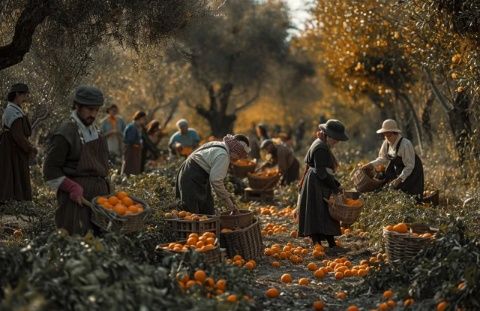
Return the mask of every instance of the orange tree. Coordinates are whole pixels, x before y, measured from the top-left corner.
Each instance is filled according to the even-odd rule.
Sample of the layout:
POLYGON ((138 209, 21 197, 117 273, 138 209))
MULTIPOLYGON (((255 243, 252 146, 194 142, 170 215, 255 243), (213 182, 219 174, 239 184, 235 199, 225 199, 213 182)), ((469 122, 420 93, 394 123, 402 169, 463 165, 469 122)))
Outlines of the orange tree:
MULTIPOLYGON (((480 90, 480 52, 479 48, 480 38, 480 3, 475 0, 410 0, 402 2, 398 7, 396 22, 403 38, 409 61, 423 71, 423 79, 435 95, 437 101, 445 111, 459 157, 462 162, 468 156, 467 151, 475 147, 471 140, 475 130, 475 119, 478 115, 477 95, 480 90)), ((479 157, 474 154, 474 159, 479 157)))
POLYGON ((297 40, 297 44, 309 52, 317 61, 318 67, 324 71, 329 82, 344 95, 344 99, 350 102, 351 106, 359 105, 361 98, 368 98, 370 103, 376 106, 379 110, 383 119, 389 117, 404 118, 412 122, 403 125, 408 126, 413 125, 416 131, 418 142, 421 143, 421 130, 416 109, 411 98, 414 85, 416 81, 415 68, 411 66, 407 59, 404 45, 400 38, 396 23, 390 16, 394 5, 390 1, 376 0, 347 0, 337 1, 317 0, 312 11, 312 19, 307 25, 305 33, 297 40))

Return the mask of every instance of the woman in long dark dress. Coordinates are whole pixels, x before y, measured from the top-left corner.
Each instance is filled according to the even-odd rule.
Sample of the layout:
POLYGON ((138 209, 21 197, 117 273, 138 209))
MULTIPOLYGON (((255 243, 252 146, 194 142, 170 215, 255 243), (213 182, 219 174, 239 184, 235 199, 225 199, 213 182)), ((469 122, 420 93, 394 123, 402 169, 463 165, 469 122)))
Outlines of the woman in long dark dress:
POLYGON ((334 236, 341 235, 340 225, 338 221, 332 218, 329 213, 328 206, 324 199, 328 199, 333 194, 339 193, 341 189, 340 184, 333 175, 339 165, 330 149, 339 142, 348 140, 344 126, 339 120, 330 120, 324 124, 320 124, 317 133, 317 138, 310 147, 305 158, 306 167, 305 174, 301 182, 301 189, 298 209, 299 225, 299 236, 310 236, 314 244, 321 243, 322 240, 327 240, 330 248, 336 247, 334 236))

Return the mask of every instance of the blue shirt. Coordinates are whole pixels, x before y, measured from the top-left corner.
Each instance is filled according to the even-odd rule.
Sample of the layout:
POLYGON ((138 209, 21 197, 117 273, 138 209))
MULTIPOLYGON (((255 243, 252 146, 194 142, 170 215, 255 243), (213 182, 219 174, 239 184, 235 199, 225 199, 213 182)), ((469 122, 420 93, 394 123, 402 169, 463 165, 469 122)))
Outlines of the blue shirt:
POLYGON ((141 133, 137 127, 136 126, 134 122, 130 123, 129 123, 125 129, 124 134, 124 143, 128 145, 141 145, 142 143, 141 133))
POLYGON ((197 147, 200 141, 200 138, 196 130, 190 128, 185 135, 182 135, 180 131, 178 131, 175 133, 170 137, 169 146, 171 146, 176 143, 180 143, 182 146, 186 147, 190 147, 194 148, 197 147))

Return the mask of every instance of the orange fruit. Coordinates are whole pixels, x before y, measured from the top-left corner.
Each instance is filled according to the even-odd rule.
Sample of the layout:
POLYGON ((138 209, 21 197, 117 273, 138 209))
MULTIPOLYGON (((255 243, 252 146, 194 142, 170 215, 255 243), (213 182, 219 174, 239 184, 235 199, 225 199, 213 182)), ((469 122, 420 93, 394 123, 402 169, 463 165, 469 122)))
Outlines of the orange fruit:
POLYGON ((181 218, 183 218, 187 216, 187 212, 185 211, 181 211, 178 213, 178 217, 181 218))
POLYGON ((128 213, 129 212, 133 214, 137 214, 138 212, 138 206, 136 205, 129 205, 131 206, 127 206, 128 213))
POLYGON ((399 233, 407 233, 408 231, 408 226, 404 223, 400 223, 393 226, 393 231, 395 231, 399 233))
POLYGON ((112 206, 116 206, 120 201, 117 197, 113 196, 112 196, 108 198, 108 203, 112 205, 112 206))
POLYGON ((271 263, 272 266, 276 268, 280 267, 281 266, 280 262, 276 261, 275 261, 271 263))
POLYGON ((231 303, 237 302, 237 296, 233 294, 231 295, 229 295, 226 300, 231 303))
POLYGON ((392 309, 396 306, 396 302, 395 301, 390 299, 390 300, 387 301, 387 304, 390 309, 392 309))
POLYGON ((414 299, 410 298, 406 299, 405 298, 403 305, 406 306, 410 306, 414 304, 414 299))
POLYGON ((383 296, 385 299, 389 299, 393 297, 393 292, 392 290, 388 290, 383 293, 383 296))
POLYGON ((292 277, 291 275, 287 273, 288 274, 283 274, 281 277, 281 282, 286 283, 291 283, 292 281, 292 277))
POLYGON ((189 280, 188 282, 187 280, 186 287, 186 288, 190 288, 194 286, 195 284, 196 286, 196 282, 193 280, 189 280))
POLYGON ((121 200, 126 197, 128 197, 128 194, 124 191, 119 191, 118 193, 117 191, 116 197, 121 200))
POLYGON ((298 232, 297 231, 293 231, 290 233, 290 237, 295 238, 299 237, 298 236, 298 232))
POLYGON ((347 309, 347 311, 359 311, 359 308, 358 307, 354 305, 350 305, 347 309))
POLYGON ((367 273, 367 270, 363 269, 359 269, 358 271, 358 275, 359 277, 363 277, 367 275, 368 271, 367 273))
POLYGON ((381 303, 380 305, 379 303, 378 310, 381 311, 388 311, 389 309, 389 307, 387 303, 381 303))
POLYGON ((336 298, 340 300, 342 300, 346 299, 347 296, 345 292, 337 292, 336 294, 336 298))
POLYGON ((216 282, 215 286, 217 290, 225 291, 226 287, 226 280, 222 279, 220 279, 216 282))
POLYGON ((298 284, 301 285, 305 286, 309 285, 310 281, 308 278, 301 278, 300 280, 299 278, 298 284))
POLYGON ((215 282, 213 278, 212 277, 208 277, 207 279, 206 277, 205 284, 206 286, 214 288, 213 287, 215 286, 215 282))
POLYGON ((110 209, 109 210, 113 209, 113 207, 110 203, 109 204, 107 200, 106 202, 102 204, 102 207, 106 209, 110 209))
POLYGON ((245 263, 244 267, 249 270, 250 270, 250 271, 254 269, 254 266, 252 262, 248 262, 246 263, 245 263))
POLYGON ((460 290, 464 290, 466 287, 466 286, 465 282, 462 282, 458 284, 457 288, 460 290))
POLYGON ((313 305, 313 309, 316 311, 320 311, 324 309, 325 305, 323 302, 318 300, 319 301, 314 301, 313 305))
POLYGON ((307 265, 307 269, 310 271, 315 271, 319 268, 318 267, 315 263, 311 262, 307 265))
POLYGON ((201 248, 205 246, 205 244, 201 241, 199 241, 195 244, 196 248, 201 248))
POLYGON ((449 304, 445 301, 441 301, 441 302, 437 304, 436 310, 439 311, 445 311, 447 309, 448 305, 449 304))
POLYGON ((201 270, 197 270, 194 274, 194 278, 195 280, 200 282, 202 283, 206 280, 207 276, 205 272, 206 271, 201 270))
POLYGON ((118 215, 125 215, 127 211, 127 208, 122 204, 116 204, 113 209, 118 215))
POLYGON ((242 260, 243 259, 242 256, 238 255, 235 255, 233 258, 234 261, 242 260))
POLYGON ((314 276, 319 279, 321 279, 325 277, 325 272, 321 269, 319 269, 314 272, 314 276))
POLYGON ((206 239, 206 245, 214 245, 215 241, 215 238, 211 237, 210 237, 206 239))
POLYGON ((393 225, 387 225, 385 228, 385 230, 390 231, 394 231, 394 229, 393 225))
POLYGON ((343 272, 336 272, 335 275, 335 279, 339 280, 343 279, 344 275, 343 272))
POLYGON ((265 293, 268 298, 274 298, 278 297, 280 293, 278 289, 274 288, 270 288, 265 292, 267 293, 265 293))
POLYGON ((126 206, 128 207, 132 205, 134 205, 134 201, 130 198, 128 196, 126 197, 121 198, 121 202, 126 206))
POLYGON ((97 204, 102 205, 108 201, 109 200, 105 197, 101 196, 97 198, 96 202, 97 204))

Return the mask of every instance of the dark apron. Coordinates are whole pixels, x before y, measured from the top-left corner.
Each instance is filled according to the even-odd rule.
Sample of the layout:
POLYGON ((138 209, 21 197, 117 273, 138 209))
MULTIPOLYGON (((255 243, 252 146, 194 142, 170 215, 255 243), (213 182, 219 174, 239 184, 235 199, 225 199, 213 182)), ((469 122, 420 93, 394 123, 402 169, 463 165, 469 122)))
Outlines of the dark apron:
POLYGON ((139 175, 142 171, 142 145, 135 144, 133 145, 127 145, 125 149, 124 156, 124 161, 122 167, 122 174, 131 175, 139 175))
MULTIPOLYGON (((187 211, 193 213, 200 214, 215 215, 214 202, 209 178, 209 174, 189 156, 182 164, 176 178, 176 198, 180 200, 182 204, 182 208, 187 211)), ((217 147, 227 150, 225 147, 217 145, 213 145, 198 149, 195 153, 199 151, 217 147)))
MULTIPOLYGON (((406 180, 399 185, 399 189, 406 193, 413 195, 419 200, 423 199, 424 185, 424 177, 423 166, 420 158, 415 153, 415 165, 412 173, 408 176, 406 180)), ((396 149, 395 154, 395 158, 387 154, 387 156, 390 161, 386 169, 385 178, 386 182, 389 182, 397 178, 401 173, 405 167, 402 158, 398 154, 399 148, 403 138, 403 136, 398 143, 396 149)))
MULTIPOLYGON (((98 139, 87 143, 82 144, 82 148, 79 162, 77 166, 75 174, 66 176, 79 184, 84 189, 84 198, 90 202, 94 197, 102 195, 108 195, 110 191, 109 184, 106 179, 108 172, 108 148, 107 143, 104 137, 100 135, 98 139)), ((92 211, 86 206, 81 206, 70 200, 69 193, 62 191, 57 191, 57 197, 59 208, 56 210, 55 221, 57 227, 65 229, 72 235, 84 235, 90 230, 95 232, 99 232, 99 228, 91 222, 92 211)))
POLYGON ((282 180, 281 184, 284 185, 288 185, 294 182, 298 181, 299 177, 300 164, 298 160, 295 158, 294 160, 287 170, 287 171, 283 177, 282 180))

